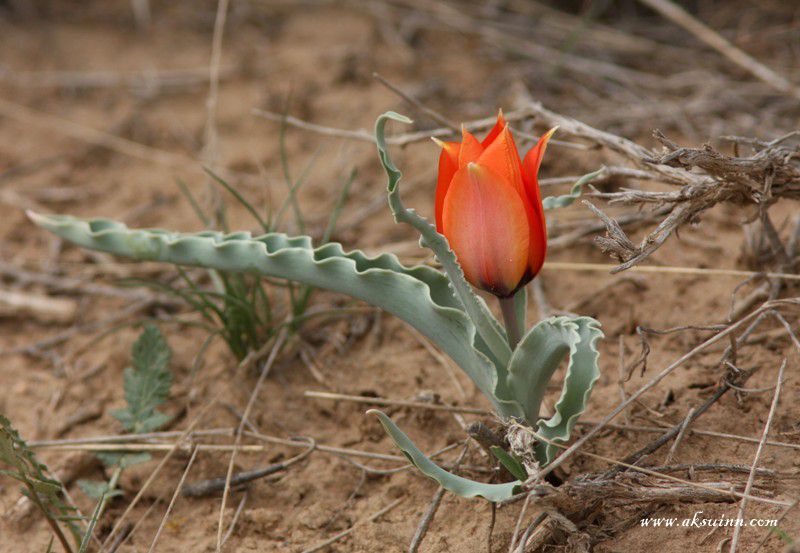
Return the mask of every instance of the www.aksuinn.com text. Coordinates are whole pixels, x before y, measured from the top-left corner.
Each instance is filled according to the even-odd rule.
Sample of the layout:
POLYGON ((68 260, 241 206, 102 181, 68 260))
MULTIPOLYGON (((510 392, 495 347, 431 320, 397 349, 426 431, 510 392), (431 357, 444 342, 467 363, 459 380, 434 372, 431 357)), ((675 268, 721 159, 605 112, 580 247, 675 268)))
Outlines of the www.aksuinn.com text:
POLYGON ((723 515, 714 518, 704 517, 702 511, 698 511, 691 517, 681 518, 661 517, 650 517, 642 519, 640 523, 641 527, 651 527, 655 528, 662 527, 705 528, 746 526, 753 527, 778 527, 778 519, 745 518, 729 517, 723 515))

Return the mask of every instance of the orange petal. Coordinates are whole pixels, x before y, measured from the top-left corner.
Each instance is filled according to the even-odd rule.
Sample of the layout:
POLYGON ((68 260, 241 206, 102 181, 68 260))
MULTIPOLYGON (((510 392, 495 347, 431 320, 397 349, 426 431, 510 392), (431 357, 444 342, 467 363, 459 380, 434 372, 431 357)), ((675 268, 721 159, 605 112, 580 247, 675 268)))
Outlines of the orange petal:
POLYGON ((466 167, 459 169, 454 176, 444 202, 443 217, 444 233, 457 257, 467 279, 471 284, 501 297, 506 297, 516 290, 528 268, 529 228, 524 199, 501 176, 476 163, 471 163, 466 167))
POLYGON ((441 148, 438 167, 437 183, 435 199, 435 215, 437 232, 442 233, 442 213, 445 197, 449 188, 451 180, 458 169, 458 164, 460 147, 460 143, 456 142, 443 142, 434 138, 434 140, 441 148))
POLYGON ((524 200, 528 220, 530 224, 529 231, 529 265, 531 270, 524 283, 525 284, 536 275, 541 268, 544 258, 544 253, 546 246, 546 232, 541 207, 541 201, 538 196, 532 199, 527 192, 523 176, 523 169, 513 137, 507 124, 499 135, 486 149, 479 159, 479 163, 498 174, 515 189, 524 200))
POLYGON ((462 128, 462 140, 459 155, 459 168, 463 168, 468 164, 477 160, 483 151, 483 148, 481 144, 474 135, 469 132, 463 125, 462 128))
POLYGON ((533 209, 534 215, 532 220, 531 237, 530 243, 531 247, 529 265, 533 277, 540 271, 543 264, 546 252, 547 234, 546 224, 538 181, 538 172, 549 140, 557 129, 555 127, 542 136, 537 143, 526 155, 522 163, 522 175, 527 197, 533 209))
POLYGON ((513 138, 507 124, 500 132, 497 137, 483 152, 478 159, 478 163, 497 174, 514 187, 522 198, 526 197, 523 183, 521 161, 513 138))
POLYGON ((536 183, 540 166, 549 141, 552 136, 558 128, 557 126, 551 129, 541 137, 537 143, 526 155, 523 162, 523 172, 526 183, 526 185, 531 182, 536 183))
POLYGON ((481 143, 484 148, 488 147, 503 130, 506 126, 506 122, 503 115, 502 108, 498 112, 497 120, 494 126, 481 143))

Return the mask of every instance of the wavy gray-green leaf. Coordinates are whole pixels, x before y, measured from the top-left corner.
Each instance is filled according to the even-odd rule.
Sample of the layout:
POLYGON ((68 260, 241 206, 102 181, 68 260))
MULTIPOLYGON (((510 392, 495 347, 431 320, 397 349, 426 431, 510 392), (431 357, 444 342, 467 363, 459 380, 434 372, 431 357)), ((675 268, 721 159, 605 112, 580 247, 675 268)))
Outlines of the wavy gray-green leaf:
POLYGON ((407 322, 433 341, 461 367, 504 417, 522 415, 518 405, 497 401, 494 393, 498 378, 494 364, 479 348, 475 327, 451 291, 447 277, 441 272, 426 266, 404 267, 394 255, 385 254, 375 257, 368 257, 360 251, 344 252, 340 244, 330 243, 314 249, 308 236, 292 237, 277 233, 253 237, 247 232, 225 234, 209 231, 193 234, 179 233, 162 230, 130 229, 121 223, 103 219, 83 220, 69 216, 28 214, 36 224, 79 246, 138 260, 151 260, 237 272, 250 272, 281 278, 343 293, 381 308, 407 322))
POLYGON ((388 120, 392 120, 404 123, 411 123, 410 119, 394 112, 387 112, 377 118, 375 132, 379 156, 388 178, 387 188, 389 204, 396 221, 408 224, 417 230, 421 236, 420 245, 431 249, 448 275, 453 291, 476 326, 479 336, 491 351, 498 367, 505 367, 510 359, 511 353, 505 331, 501 324, 495 319, 482 299, 476 295, 466 280, 454 253, 450 248, 446 238, 437 232, 436 228, 413 210, 405 207, 399 195, 399 184, 403 174, 394 164, 389 154, 385 139, 385 126, 388 120))
MULTIPOLYGON (((570 343, 570 358, 560 397, 555 407, 555 412, 549 419, 538 421, 538 434, 554 442, 564 442, 568 440, 575 424, 586 408, 593 387, 600 375, 598 363, 599 355, 596 342, 604 336, 599 322, 590 317, 578 317, 571 320, 578 326, 578 340, 570 343)), ((560 449, 552 444, 539 444, 537 455, 547 463, 551 462, 560 449)))
POLYGON ((445 489, 465 498, 482 497, 493 502, 503 501, 513 496, 519 489, 523 482, 519 481, 501 484, 488 484, 475 481, 455 475, 441 468, 418 449, 406 434, 396 426, 392 420, 381 411, 372 409, 366 412, 377 416, 388 434, 409 460, 413 464, 422 472, 437 482, 445 489))
MULTIPOLYGON (((577 419, 585 410, 591 390, 599 375, 597 341, 603 336, 599 322, 589 317, 572 318, 561 316, 545 319, 530 329, 520 342, 513 355, 508 369, 507 389, 522 407, 527 422, 532 426, 538 426, 538 432, 546 439, 566 441, 577 419), (561 394, 554 415, 548 420, 539 420, 541 404, 548 384, 559 365, 569 355, 569 362, 561 394)), ((558 450, 555 446, 543 444, 537 454, 543 464, 550 462, 558 450)))

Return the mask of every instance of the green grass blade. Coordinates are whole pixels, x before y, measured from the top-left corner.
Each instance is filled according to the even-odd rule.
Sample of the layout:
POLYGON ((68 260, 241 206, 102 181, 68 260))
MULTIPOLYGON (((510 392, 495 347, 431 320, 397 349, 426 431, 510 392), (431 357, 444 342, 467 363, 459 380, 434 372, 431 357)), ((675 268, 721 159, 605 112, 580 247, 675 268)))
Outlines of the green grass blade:
POLYGON ((211 225, 211 221, 204 213, 199 203, 191 192, 183 179, 178 179, 177 182, 180 190, 189 203, 199 220, 203 223, 204 227, 209 228, 211 225))
POLYGON ((224 188, 254 217, 264 232, 268 232, 270 229, 269 224, 263 220, 258 212, 251 203, 246 200, 237 190, 223 179, 208 168, 204 168, 204 170, 213 180, 224 188))

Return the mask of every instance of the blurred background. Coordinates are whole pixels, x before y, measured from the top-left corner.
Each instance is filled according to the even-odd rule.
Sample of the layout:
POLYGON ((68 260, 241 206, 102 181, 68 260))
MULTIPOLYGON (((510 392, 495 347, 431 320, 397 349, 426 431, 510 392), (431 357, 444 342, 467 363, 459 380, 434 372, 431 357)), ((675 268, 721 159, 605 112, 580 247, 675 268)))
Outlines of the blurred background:
MULTIPOLYGON (((373 253, 390 250, 408 263, 428 261, 410 229, 394 224, 385 203, 385 181, 371 138, 375 118, 389 108, 413 117, 413 127, 396 127, 395 160, 405 173, 404 201, 431 217, 438 151, 428 135, 451 136, 466 121, 480 134, 500 108, 512 116, 521 150, 547 129, 548 119, 523 111, 532 103, 658 151, 655 128, 682 147, 707 144, 733 155, 730 135, 769 141, 799 128, 800 100, 800 4, 791 0, 618 0, 445 2, 432 0, 311 1, 0 0, 0 283, 5 291, 44 296, 55 304, 0 307, 0 408, 28 440, 116 434, 120 428, 107 411, 122 404, 121 374, 141 320, 159 320, 174 350, 175 383, 168 406, 178 428, 218 396, 234 410, 217 405, 206 414, 202 428, 235 426, 256 377, 239 364, 253 344, 238 350, 175 318, 187 314, 187 305, 145 296, 141 280, 178 285, 180 278, 170 266, 128 263, 71 247, 31 225, 24 210, 117 219, 134 228, 263 230, 231 188, 282 232, 305 233, 373 253)), ((302 395, 308 389, 473 405, 481 401, 466 379, 444 369, 430 346, 397 321, 360 306, 361 312, 305 325, 274 371, 251 420, 264 432, 280 436, 306 435, 331 445, 397 454, 374 421, 365 419, 362 405, 313 401, 302 395)), ((364 519, 395 498, 406 498, 397 509, 328 547, 330 551, 404 551, 436 487, 411 473, 373 474, 335 456, 316 455, 281 478, 252 484, 228 546, 230 551, 302 551, 364 519)), ((617 356, 639 352, 638 324, 658 328, 725 321, 736 281, 638 277, 544 271, 534 316, 565 310, 596 316, 605 324, 605 376, 594 397, 589 418, 603 416, 618 399, 617 356)), ((743 269, 754 268, 748 206, 718 205, 652 256, 655 264, 743 269)), ((479 551, 486 547, 491 506, 446 496, 422 551, 479 551)), ((570 132, 557 134, 542 169, 544 195, 564 193, 577 175, 622 162, 619 153, 570 132)), ((673 380, 635 409, 648 423, 675 424, 723 373, 715 361, 705 359, 673 380)), ((179 501, 160 540, 163 551, 214 550, 219 499, 179 501)), ((549 221, 554 247, 551 259, 610 263, 591 241, 605 229, 585 207, 577 204, 549 221)), ((663 533, 621 523, 641 515, 609 512, 591 541, 598 551, 642 551, 659 535, 674 550, 700 550, 699 534, 663 533)), ((0 480, 0 551, 45 551, 48 529, 34 514, 20 510, 15 484, 0 480)), ((165 467, 128 520, 142 523, 119 551, 146 551, 187 459, 180 455, 165 467)), ((460 422, 451 415, 400 410, 396 416, 430 452, 464 437, 460 422)), ((742 406, 731 398, 703 421, 715 429, 759 434, 770 397, 742 406)), ((45 451, 43 459, 60 471, 83 510, 92 504, 71 482, 104 473, 88 452, 45 451)), ((122 497, 113 501, 98 533, 106 536, 156 464, 147 463, 125 472, 122 497)), ((749 463, 753 451, 740 445, 697 442, 689 457, 749 463)), ((489 551, 507 551, 520 506, 498 510, 489 551)), ((693 334, 664 338, 650 363, 669 362, 695 342, 693 334)), ((225 475, 227 455, 201 454, 189 480, 225 475)), ((634 434, 603 439, 596 451, 631 451, 651 438, 634 434)), ((270 455, 240 456, 237 469, 287 459, 297 451, 276 446, 270 455)), ((335 294, 315 294, 310 302, 316 307, 353 307, 335 294)), ((777 351, 754 352, 745 364, 776 366, 777 351)), ((776 424, 797 441, 797 407, 776 424)), ((577 473, 606 468, 594 459, 577 458, 568 470, 577 473)), ((774 209, 780 233, 797 204, 781 204, 774 209)), ((619 177, 606 179, 600 189, 617 192, 633 181, 619 177)), ((601 205, 614 218, 637 212, 629 207, 601 205)), ((734 506, 716 503, 700 507, 711 513, 732 513, 734 506)), ((778 466, 793 467, 790 451, 772 458, 778 466)), ((639 239, 658 222, 627 228, 639 239)), ((644 182, 645 190, 674 190, 664 183, 644 182)), ((295 309, 277 291, 277 311, 295 309)), ((753 387, 775 383, 772 371, 759 381, 753 387)), ((691 514, 696 506, 678 505, 676 511, 691 514)), ((241 495, 228 502, 232 517, 241 495)), ((470 464, 487 463, 475 452, 470 464)), ((784 530, 800 533, 796 520, 784 530)))

